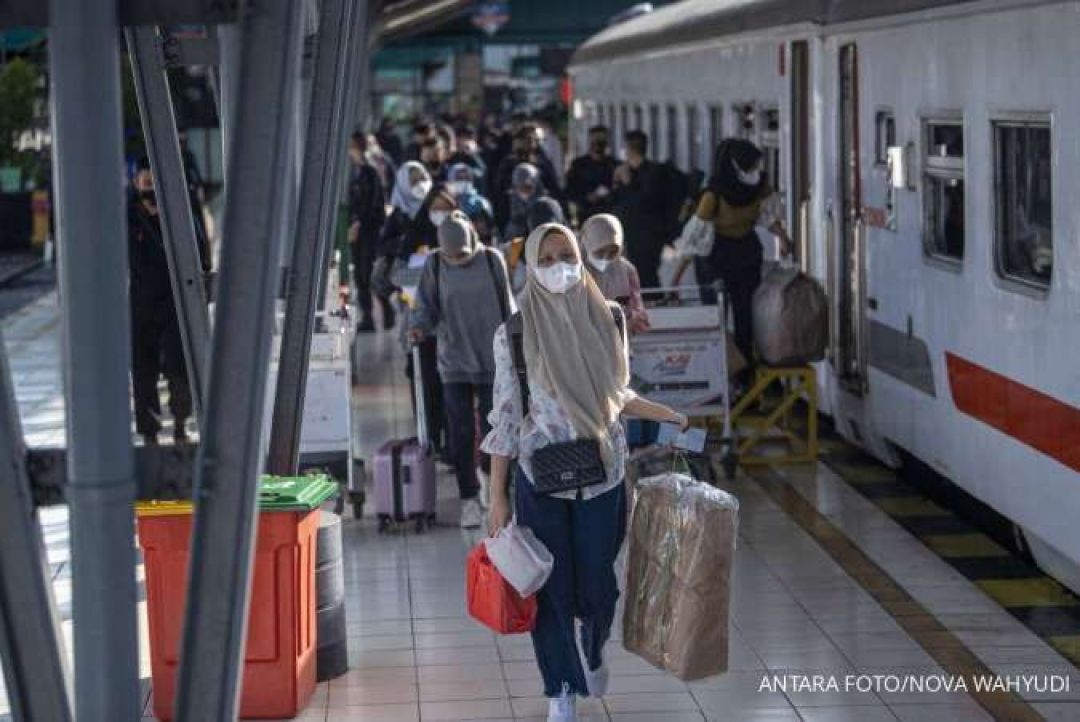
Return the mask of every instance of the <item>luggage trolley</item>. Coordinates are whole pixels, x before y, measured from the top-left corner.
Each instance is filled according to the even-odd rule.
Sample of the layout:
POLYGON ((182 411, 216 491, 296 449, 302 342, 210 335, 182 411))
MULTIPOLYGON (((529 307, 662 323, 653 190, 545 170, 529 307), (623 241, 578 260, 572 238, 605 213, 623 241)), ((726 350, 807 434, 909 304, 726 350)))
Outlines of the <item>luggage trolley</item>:
POLYGON ((721 282, 710 286, 687 286, 645 289, 641 292, 649 313, 650 329, 630 338, 631 388, 646 398, 669 406, 690 417, 722 417, 722 465, 728 479, 734 478, 737 464, 737 453, 731 418, 729 341, 727 331, 728 301, 721 282))

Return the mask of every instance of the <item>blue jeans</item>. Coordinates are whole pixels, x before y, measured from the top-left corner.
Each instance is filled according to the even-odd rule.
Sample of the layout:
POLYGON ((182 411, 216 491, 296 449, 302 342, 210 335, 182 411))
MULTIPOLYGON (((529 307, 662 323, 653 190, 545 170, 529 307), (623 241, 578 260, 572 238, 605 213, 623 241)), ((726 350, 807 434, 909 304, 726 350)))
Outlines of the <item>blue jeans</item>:
POLYGON ((555 559, 552 574, 538 594, 538 615, 532 638, 547 697, 556 697, 566 691, 585 696, 588 692, 575 640, 575 617, 582 622, 582 644, 590 670, 602 665, 602 649, 609 637, 619 593, 613 565, 626 533, 625 488, 623 484, 597 497, 582 501, 560 499, 538 494, 519 468, 515 475, 517 523, 531 528, 536 536, 550 551, 555 559))

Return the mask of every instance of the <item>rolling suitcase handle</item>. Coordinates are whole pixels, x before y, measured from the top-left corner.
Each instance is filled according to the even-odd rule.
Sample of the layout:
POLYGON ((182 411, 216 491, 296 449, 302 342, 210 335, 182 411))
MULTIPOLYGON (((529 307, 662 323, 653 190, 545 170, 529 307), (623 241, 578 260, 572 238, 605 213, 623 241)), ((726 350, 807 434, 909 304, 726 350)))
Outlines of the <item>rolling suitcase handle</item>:
POLYGON ((414 344, 412 348, 413 368, 413 384, 416 401, 417 429, 417 439, 422 448, 427 449, 431 446, 427 425, 427 414, 422 375, 421 358, 421 352, 419 344, 414 344))

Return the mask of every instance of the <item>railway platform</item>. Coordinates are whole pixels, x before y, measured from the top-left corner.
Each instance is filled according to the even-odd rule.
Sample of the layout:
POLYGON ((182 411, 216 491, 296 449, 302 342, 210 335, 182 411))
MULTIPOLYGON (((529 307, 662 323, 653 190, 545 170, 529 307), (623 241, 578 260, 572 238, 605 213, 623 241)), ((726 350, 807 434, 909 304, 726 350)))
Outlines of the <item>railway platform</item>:
MULTIPOLYGON (((832 442, 825 439, 821 464, 755 467, 726 485, 742 504, 735 571, 729 672, 721 676, 685 685, 622 649, 618 623, 606 654, 613 674, 608 696, 580 704, 581 719, 650 722, 709 720, 741 722, 937 722, 941 720, 1074 720, 1080 718, 1080 671, 1062 655, 827 463, 832 442), (956 687, 959 678, 966 679, 967 692, 956 687), (1043 690, 1044 683, 1068 689, 1043 690)), ((439 525, 423 534, 378 534, 374 518, 346 521, 345 562, 350 668, 345 676, 320 685, 301 722, 369 722, 543 719, 546 709, 529 637, 496 637, 465 615, 464 558, 478 535, 458 529, 454 483, 444 468, 439 489, 439 525)), ((64 443, 64 409, 59 362, 60 322, 56 296, 51 293, 2 321, 27 442, 35 447, 64 443)), ((410 434, 413 426, 403 355, 392 333, 360 336, 361 384, 353 388, 357 451, 368 458, 382 440, 410 434)), ((52 506, 41 513, 54 588, 69 648, 72 628, 66 509, 52 506)), ((150 699, 144 604, 140 603, 142 695, 150 699)), ((0 720, 9 720, 6 699, 0 695, 0 720)))

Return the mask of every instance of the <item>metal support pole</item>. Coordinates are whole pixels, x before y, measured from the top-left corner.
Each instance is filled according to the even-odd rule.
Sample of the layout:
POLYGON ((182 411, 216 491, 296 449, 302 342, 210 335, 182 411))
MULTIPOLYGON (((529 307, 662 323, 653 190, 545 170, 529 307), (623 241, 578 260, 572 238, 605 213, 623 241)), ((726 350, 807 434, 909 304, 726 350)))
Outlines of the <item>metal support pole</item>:
POLYGON ((187 371, 197 418, 201 418, 210 335, 210 328, 199 247, 179 142, 175 116, 158 33, 154 28, 145 26, 125 30, 125 35, 130 56, 137 100, 160 209, 161 225, 187 371))
POLYGON ((76 709, 80 722, 128 722, 140 718, 136 613, 135 550, 132 508, 135 492, 129 387, 130 351, 130 313, 128 297, 128 246, 123 175, 119 32, 116 0, 50 0, 50 57, 52 84, 52 128, 57 199, 57 222, 66 398, 71 545, 72 555, 76 709))
POLYGON ((295 473, 299 455, 299 444, 317 294, 326 266, 320 263, 332 235, 332 210, 336 200, 335 187, 339 155, 344 143, 344 110, 347 97, 349 56, 358 44, 351 18, 367 4, 361 0, 322 0, 311 103, 308 119, 298 221, 298 232, 291 260, 277 384, 272 421, 268 470, 277 474, 295 473))
POLYGON ((187 602, 178 679, 177 722, 223 722, 236 719, 247 623, 257 515, 257 483, 261 464, 262 420, 270 356, 279 251, 284 235, 276 220, 283 196, 284 136, 291 131, 292 113, 279 111, 292 107, 299 59, 298 1, 248 0, 241 20, 239 57, 232 128, 221 265, 202 438, 196 464, 195 516, 187 602))
POLYGON ((37 512, 33 505, 20 421, 4 345, 0 337, 0 469, 0 620, 0 653, 7 692, 16 722, 42 720, 71 721, 70 678, 37 512))
MULTIPOLYGON (((355 80, 359 69, 366 67, 367 50, 370 46, 369 32, 371 25, 373 5, 366 0, 359 0, 353 12, 350 31, 350 47, 346 61, 345 76, 347 84, 343 111, 345 120, 341 127, 342 138, 339 147, 343 147, 356 122, 356 107, 357 89, 355 80)), ((344 188, 341 179, 345 177, 349 164, 348 159, 343 155, 335 160, 335 177, 333 183, 335 197, 325 209, 327 216, 325 222, 329 224, 330 236, 320 250, 319 266, 322 270, 318 278, 317 305, 318 310, 324 310, 327 297, 328 270, 333 252, 333 230, 336 226, 337 210, 337 198, 343 195, 344 188)))

